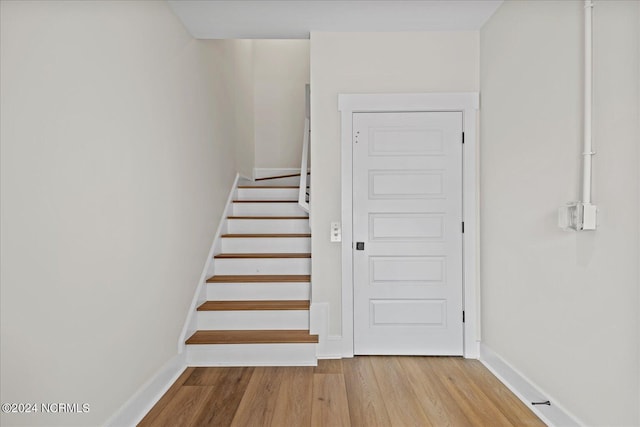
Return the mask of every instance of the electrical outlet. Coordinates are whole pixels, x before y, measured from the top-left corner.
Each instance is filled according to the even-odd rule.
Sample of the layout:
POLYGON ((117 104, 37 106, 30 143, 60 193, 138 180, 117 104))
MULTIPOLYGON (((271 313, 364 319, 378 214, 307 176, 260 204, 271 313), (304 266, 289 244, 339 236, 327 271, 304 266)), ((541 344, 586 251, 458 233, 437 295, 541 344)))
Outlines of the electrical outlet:
POLYGON ((333 242, 341 242, 341 226, 340 222, 331 222, 331 228, 330 241, 333 242))

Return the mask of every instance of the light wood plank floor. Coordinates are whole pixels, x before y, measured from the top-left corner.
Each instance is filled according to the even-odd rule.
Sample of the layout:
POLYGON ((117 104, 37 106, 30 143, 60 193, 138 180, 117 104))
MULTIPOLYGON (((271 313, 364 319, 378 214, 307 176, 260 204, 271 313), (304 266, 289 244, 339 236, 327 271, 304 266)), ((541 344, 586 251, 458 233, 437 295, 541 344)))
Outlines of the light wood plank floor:
POLYGON ((545 426, 540 420, 478 361, 452 357, 359 356, 352 359, 334 360, 320 360, 317 367, 188 368, 141 422, 138 426, 271 426, 278 427, 317 426, 327 427, 348 426, 453 426, 545 426))

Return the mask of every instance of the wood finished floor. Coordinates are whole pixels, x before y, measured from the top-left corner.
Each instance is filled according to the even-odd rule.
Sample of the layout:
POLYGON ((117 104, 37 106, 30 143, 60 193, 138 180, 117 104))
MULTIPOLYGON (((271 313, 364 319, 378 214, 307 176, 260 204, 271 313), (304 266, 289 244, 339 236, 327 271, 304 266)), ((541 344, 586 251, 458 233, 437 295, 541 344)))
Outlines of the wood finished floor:
POLYGON ((363 356, 351 359, 335 360, 320 360, 317 367, 188 368, 139 424, 139 426, 261 426, 287 427, 308 426, 336 427, 341 426, 456 426, 545 426, 540 420, 478 361, 451 357, 425 357, 363 356))

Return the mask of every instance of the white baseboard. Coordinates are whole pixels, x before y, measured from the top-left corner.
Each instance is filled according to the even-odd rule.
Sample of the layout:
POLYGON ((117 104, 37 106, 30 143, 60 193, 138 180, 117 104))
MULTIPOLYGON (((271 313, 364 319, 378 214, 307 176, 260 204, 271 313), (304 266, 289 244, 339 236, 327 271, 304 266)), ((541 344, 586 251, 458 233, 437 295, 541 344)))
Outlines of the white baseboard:
POLYGON ((183 353, 185 349, 187 337, 192 335, 195 331, 197 318, 196 313, 196 307, 206 299, 206 279, 213 274, 212 268, 214 267, 213 258, 214 254, 220 251, 221 241, 220 237, 226 229, 227 218, 232 212, 232 206, 240 176, 237 173, 228 196, 225 207, 221 217, 202 272, 197 286, 182 330, 178 342, 178 352, 183 353))
POLYGON ((320 359, 339 359, 344 357, 342 350, 343 346, 342 342, 343 336, 330 336, 328 333, 328 321, 329 307, 328 303, 312 303, 310 307, 310 333, 319 335, 319 341, 317 347, 317 357, 320 359))
POLYGON ((253 172, 253 176, 254 180, 257 179, 286 175, 299 174, 300 172, 300 168, 254 168, 253 172))
POLYGON ((480 345, 481 343, 477 341, 471 341, 471 339, 469 343, 465 342, 464 352, 463 356, 467 359, 479 359, 480 357, 480 345))
POLYGON ((342 350, 343 349, 342 336, 328 336, 325 338, 320 340, 317 351, 317 359, 341 359, 348 356, 344 356, 342 350))
POLYGON ((480 361, 531 410, 544 422, 551 427, 569 427, 586 425, 559 404, 539 387, 536 385, 492 350, 482 343, 480 347, 480 361), (551 406, 545 405, 532 405, 532 402, 543 402, 548 400, 551 402, 551 406))
POLYGON ((186 369, 186 363, 185 352, 177 355, 170 360, 148 381, 103 425, 118 427, 137 425, 142 419, 153 407, 186 369))

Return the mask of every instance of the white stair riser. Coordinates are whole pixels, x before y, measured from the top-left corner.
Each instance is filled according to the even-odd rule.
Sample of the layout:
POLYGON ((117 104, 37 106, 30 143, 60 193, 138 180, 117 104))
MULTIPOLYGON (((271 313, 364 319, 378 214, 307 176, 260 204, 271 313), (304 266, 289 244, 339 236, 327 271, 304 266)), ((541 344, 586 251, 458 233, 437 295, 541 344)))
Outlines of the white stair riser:
POLYGON ((252 258, 248 259, 215 259, 215 275, 264 275, 287 274, 297 275, 306 274, 310 274, 311 268, 311 262, 310 258, 252 258))
POLYGON ((204 367, 223 366, 317 366, 316 351, 317 344, 215 344, 213 345, 187 345, 186 362, 188 366, 204 367))
POLYGON ((238 188, 238 200, 292 200, 297 201, 298 197, 299 189, 297 188, 238 188))
POLYGON ((199 311, 197 315, 197 320, 198 330, 242 330, 279 329, 309 329, 309 310, 240 310, 238 311, 199 311))
POLYGON ((232 234, 257 233, 277 234, 280 233, 310 233, 310 228, 308 219, 285 220, 277 219, 270 220, 230 219, 228 222, 228 232, 232 234))
POLYGON ((310 283, 213 283, 207 284, 206 293, 207 300, 227 301, 248 300, 310 300, 310 283))
POLYGON ((306 212, 296 203, 233 203, 233 210, 234 216, 305 216, 306 212))
POLYGON ((275 253, 307 253, 311 252, 311 238, 296 238, 222 238, 222 253, 262 253, 266 252, 275 253))

